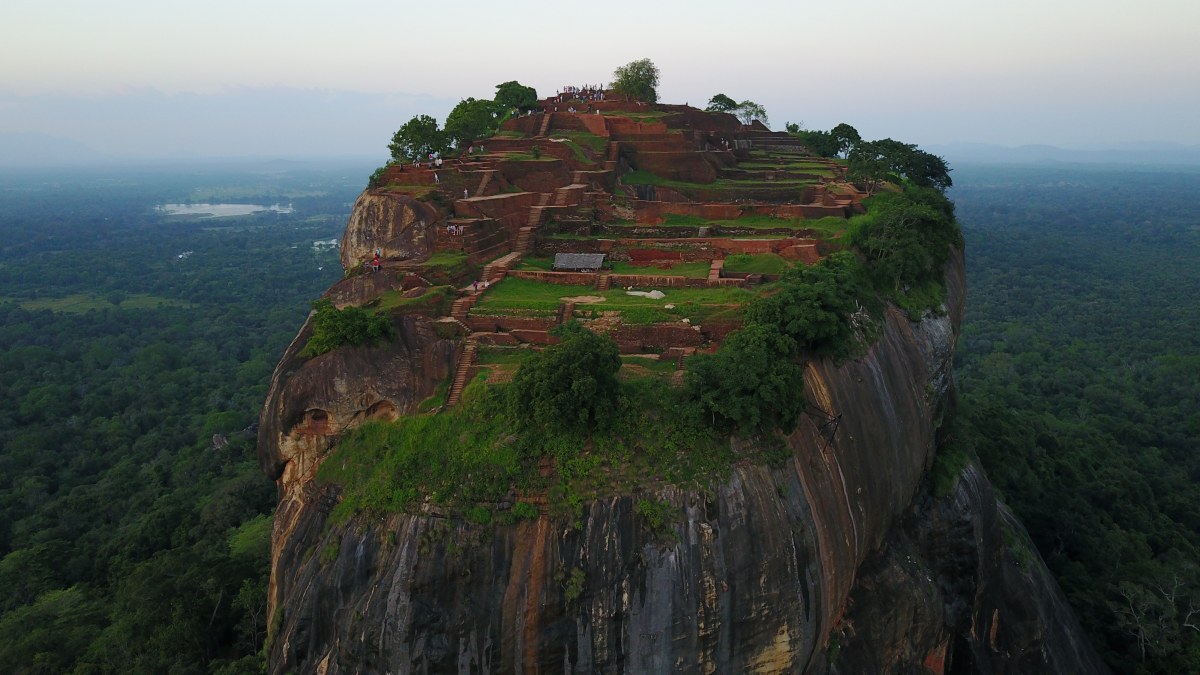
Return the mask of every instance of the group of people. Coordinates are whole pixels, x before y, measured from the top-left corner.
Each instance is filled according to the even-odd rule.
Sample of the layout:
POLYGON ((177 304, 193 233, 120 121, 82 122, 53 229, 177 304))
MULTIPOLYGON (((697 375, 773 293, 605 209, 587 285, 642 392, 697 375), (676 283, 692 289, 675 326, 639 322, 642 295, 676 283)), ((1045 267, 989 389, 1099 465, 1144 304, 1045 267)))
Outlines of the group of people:
POLYGON ((465 230, 465 226, 453 224, 447 224, 446 229, 448 235, 454 236, 458 236, 463 234, 465 230))
POLYGON ((600 86, 590 85, 585 85, 581 87, 569 86, 563 87, 560 91, 556 93, 556 102, 561 103, 575 99, 579 99, 585 101, 600 101, 604 100, 604 88, 602 83, 600 86))
MULTIPOLYGON (((442 158, 430 152, 427 159, 429 168, 441 168, 443 163, 442 158)), ((422 168, 422 158, 416 157, 414 159, 413 166, 418 169, 422 168)))

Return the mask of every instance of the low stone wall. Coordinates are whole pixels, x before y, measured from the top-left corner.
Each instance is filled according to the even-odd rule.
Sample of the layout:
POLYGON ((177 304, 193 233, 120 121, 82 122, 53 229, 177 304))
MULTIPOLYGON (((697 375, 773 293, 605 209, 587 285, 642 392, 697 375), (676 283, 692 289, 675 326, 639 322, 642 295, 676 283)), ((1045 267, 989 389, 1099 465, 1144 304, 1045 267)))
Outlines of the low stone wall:
POLYGON ((675 347, 696 347, 708 341, 699 328, 683 324, 654 324, 650 325, 621 325, 607 333, 618 345, 623 353, 655 352, 675 347))
POLYGON ((565 272, 530 270, 514 270, 508 272, 507 276, 546 283, 565 285, 577 285, 594 286, 597 278, 597 273, 583 272, 565 272))
POLYGON ((549 331, 559 324, 557 319, 552 317, 485 316, 478 316, 471 314, 464 323, 474 331, 490 333, 501 332, 510 332, 518 330, 534 330, 549 331))
POLYGON ((609 276, 612 286, 624 288, 630 286, 641 288, 706 288, 710 286, 706 278, 693 278, 680 276, 666 275, 628 274, 614 274, 609 276))
POLYGON ((639 170, 645 170, 669 180, 676 180, 690 183, 705 184, 712 183, 717 177, 716 167, 708 161, 705 153, 688 150, 679 150, 659 152, 649 152, 638 149, 627 153, 630 164, 639 170))
POLYGON ((664 122, 640 122, 627 118, 611 117, 607 119, 610 135, 614 138, 624 138, 656 134, 662 135, 668 133, 668 128, 664 122))
MULTIPOLYGON (((568 162, 556 156, 554 160, 542 161, 501 161, 498 170, 509 183, 525 191, 541 193, 551 192, 572 183, 573 172, 568 162)), ((546 142, 541 144, 545 155, 556 155, 556 153, 570 153, 570 149, 563 145, 546 142), (557 146, 547 152, 546 146, 557 146)))
POLYGON ((467 218, 488 218, 494 220, 505 230, 515 237, 515 233, 528 222, 529 210, 541 196, 531 191, 521 193, 512 193, 454 201, 456 216, 467 218))

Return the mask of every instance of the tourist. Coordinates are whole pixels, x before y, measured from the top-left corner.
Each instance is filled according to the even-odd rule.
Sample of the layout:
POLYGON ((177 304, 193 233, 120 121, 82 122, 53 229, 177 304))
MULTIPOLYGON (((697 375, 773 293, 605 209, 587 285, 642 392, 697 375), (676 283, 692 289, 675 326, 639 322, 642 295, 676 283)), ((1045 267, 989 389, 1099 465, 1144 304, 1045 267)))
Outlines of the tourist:
POLYGON ((440 184, 440 179, 436 171, 433 175, 435 182, 435 184, 440 184))
POLYGON ((468 189, 464 188, 463 191, 463 199, 467 199, 468 197, 468 189))

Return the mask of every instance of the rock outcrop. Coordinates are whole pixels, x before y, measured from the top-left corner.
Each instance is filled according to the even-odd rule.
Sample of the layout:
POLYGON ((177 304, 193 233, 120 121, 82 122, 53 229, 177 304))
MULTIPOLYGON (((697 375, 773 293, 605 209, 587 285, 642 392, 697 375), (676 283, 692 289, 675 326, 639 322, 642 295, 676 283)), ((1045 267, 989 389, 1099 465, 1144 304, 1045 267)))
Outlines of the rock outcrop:
POLYGON ((536 518, 482 524, 429 502, 414 512, 360 515, 334 522, 341 487, 316 480, 316 471, 346 431, 365 421, 411 415, 444 384, 448 406, 458 399, 479 345, 547 345, 552 326, 574 318, 605 329, 625 353, 653 349, 681 369, 694 351, 714 347, 737 323, 698 326, 670 314, 656 324, 622 323, 620 312, 582 311, 566 297, 555 312, 473 313, 523 255, 588 252, 642 265, 711 261, 707 276, 586 271, 511 270, 524 283, 559 283, 606 293, 614 283, 675 289, 752 289, 766 274, 725 270, 726 255, 767 255, 812 263, 837 243, 812 239, 805 220, 861 214, 864 193, 848 182, 844 164, 810 156, 796 138, 682 106, 658 106, 665 120, 646 123, 641 106, 605 100, 594 104, 609 114, 634 106, 634 117, 554 112, 552 99, 541 113, 505 121, 507 135, 487 141, 493 152, 430 169, 386 168, 379 186, 360 196, 342 241, 342 264, 350 270, 380 251, 383 271, 349 276, 325 294, 338 306, 400 307, 438 284, 451 304, 446 317, 392 312, 395 338, 383 346, 342 347, 313 359, 299 356, 313 328, 305 325, 275 371, 259 425, 261 467, 279 484, 280 500, 274 521, 268 650, 271 673, 1009 673, 1106 672, 1019 524, 997 500, 980 467, 965 461, 947 495, 935 496, 929 475, 955 404, 951 367, 967 289, 961 252, 952 254, 944 269, 948 294, 945 309, 915 321, 895 307, 887 310, 876 340, 862 357, 842 364, 811 360, 803 373, 809 406, 779 453, 733 439, 740 461, 701 490, 656 483, 632 488, 614 477, 611 489, 566 515, 544 506, 536 518), (437 252, 474 276, 458 278, 443 268, 432 282, 421 264, 437 252), (672 188, 617 184, 633 168, 676 181, 672 188), (666 508, 652 520, 638 508, 646 499, 666 508), (567 147, 570 137, 593 143, 567 147), (547 140, 552 130, 575 133, 547 140))
POLYGON ((782 467, 741 465, 710 493, 663 488, 653 497, 670 503, 674 517, 668 532, 650 531, 636 514, 634 496, 616 495, 587 504, 578 522, 543 516, 510 526, 480 526, 443 511, 359 518, 335 527, 327 521, 338 491, 312 482, 312 470, 342 429, 365 417, 408 413, 449 370, 454 343, 439 339, 424 318, 406 319, 401 338, 387 348, 344 349, 301 364, 297 338, 275 375, 259 435, 264 468, 280 481, 281 501, 275 524, 271 607, 273 618, 271 672, 916 672, 1103 672, 1035 553, 1021 561, 1005 542, 1003 532, 1022 530, 996 501, 980 469, 969 464, 950 499, 932 499, 925 477, 935 451, 939 419, 952 394, 949 373, 964 292, 961 255, 948 265, 951 294, 948 314, 912 322, 895 310, 888 315, 882 336, 862 359, 839 366, 822 362, 808 367, 809 398, 823 412, 807 416, 788 440, 791 457, 782 467))
POLYGON ((368 191, 361 194, 353 208, 351 218, 340 244, 340 259, 344 268, 350 269, 364 260, 370 260, 378 248, 383 258, 407 259, 427 257, 434 249, 434 236, 432 228, 439 219, 438 211, 429 204, 408 197, 398 198, 394 195, 376 194, 368 191))

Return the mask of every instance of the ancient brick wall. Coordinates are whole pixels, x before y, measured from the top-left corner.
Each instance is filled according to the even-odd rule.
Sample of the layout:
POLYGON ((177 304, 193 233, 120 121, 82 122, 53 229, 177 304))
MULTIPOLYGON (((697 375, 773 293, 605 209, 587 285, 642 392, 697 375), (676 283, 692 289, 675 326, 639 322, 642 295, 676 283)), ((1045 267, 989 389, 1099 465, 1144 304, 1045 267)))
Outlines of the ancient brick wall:
POLYGON ((597 274, 584 272, 564 272, 529 270, 514 270, 508 272, 507 276, 546 283, 565 285, 585 285, 590 286, 595 284, 597 274))

